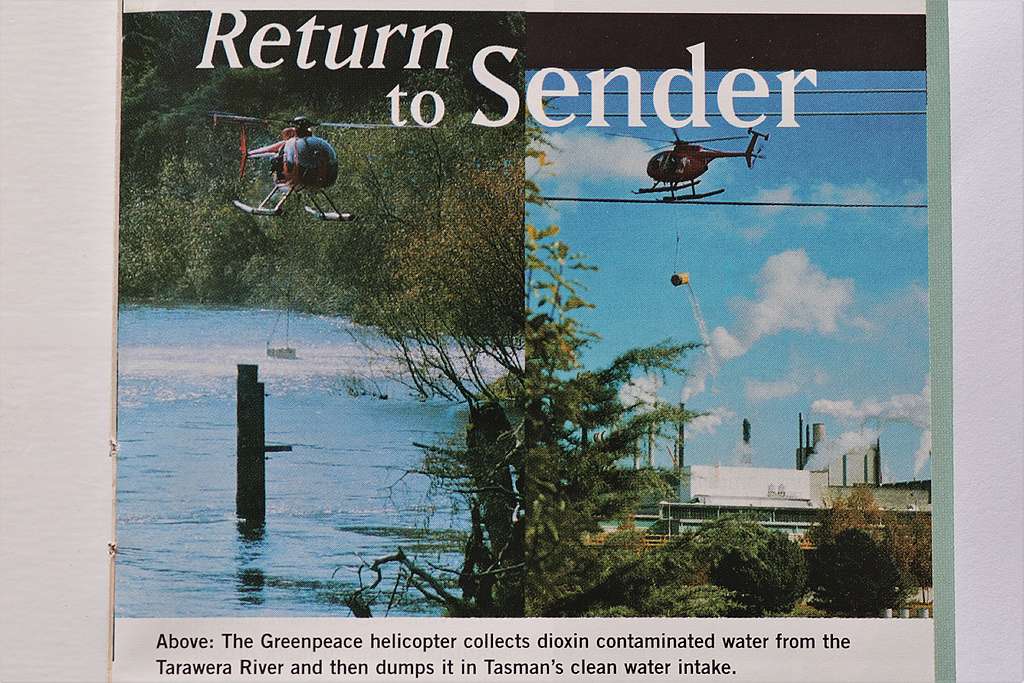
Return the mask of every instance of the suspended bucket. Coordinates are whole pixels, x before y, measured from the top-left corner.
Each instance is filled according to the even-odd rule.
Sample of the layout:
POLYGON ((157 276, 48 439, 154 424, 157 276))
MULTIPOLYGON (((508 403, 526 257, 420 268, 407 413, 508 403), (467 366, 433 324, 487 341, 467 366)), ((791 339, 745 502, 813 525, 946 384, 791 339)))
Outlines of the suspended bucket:
POLYGON ((671 277, 671 283, 676 287, 689 284, 689 276, 688 272, 676 272, 671 277))

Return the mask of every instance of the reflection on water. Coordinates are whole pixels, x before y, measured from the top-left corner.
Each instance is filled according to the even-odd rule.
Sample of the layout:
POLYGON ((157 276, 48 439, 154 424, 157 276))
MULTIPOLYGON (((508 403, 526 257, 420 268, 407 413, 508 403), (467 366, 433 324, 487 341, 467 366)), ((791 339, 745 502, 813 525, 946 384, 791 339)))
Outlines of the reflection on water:
POLYGON ((239 600, 241 604, 258 605, 263 604, 263 598, 262 593, 265 581, 264 573, 259 569, 251 568, 239 570, 238 575, 238 585, 237 585, 239 600))
MULTIPOLYGON (((276 314, 269 311, 123 307, 119 318, 119 416, 117 613, 121 616, 146 617, 257 615, 348 615, 343 596, 354 588, 359 560, 392 552, 398 545, 431 561, 451 564, 462 537, 461 522, 449 513, 450 501, 430 499, 423 477, 400 475, 422 456, 412 442, 436 442, 456 431, 456 414, 450 406, 412 400, 400 385, 388 380, 389 368, 348 335, 344 321, 303 315, 291 321, 291 344, 297 348, 298 360, 267 359, 264 348, 276 314), (235 376, 237 363, 256 363, 266 387, 267 442, 293 444, 293 452, 271 453, 266 464, 267 516, 265 527, 251 527, 235 518, 235 376), (373 391, 352 391, 353 384, 373 386, 373 391)), ((391 614, 431 614, 437 609, 429 604, 414 603, 393 608, 391 614)))

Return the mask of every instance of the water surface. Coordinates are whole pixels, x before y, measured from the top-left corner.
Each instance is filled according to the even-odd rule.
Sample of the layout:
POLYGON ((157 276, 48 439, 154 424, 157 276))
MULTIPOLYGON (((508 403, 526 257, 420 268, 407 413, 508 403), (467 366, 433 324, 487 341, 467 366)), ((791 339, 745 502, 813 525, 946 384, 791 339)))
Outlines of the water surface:
MULTIPOLYGON (((297 360, 268 359, 264 349, 272 332, 274 345, 283 345, 285 318, 275 311, 124 306, 119 315, 119 414, 117 615, 131 617, 167 617, 349 615, 341 600, 355 585, 358 562, 392 552, 399 545, 426 560, 453 564, 461 533, 459 517, 452 515, 448 499, 428 495, 428 482, 420 475, 402 476, 423 454, 413 443, 441 443, 460 429, 461 418, 450 405, 416 400, 390 376, 394 370, 381 356, 351 336, 353 328, 341 319, 292 315, 289 326, 289 344, 297 349, 297 360), (293 452, 271 453, 266 464, 267 520, 263 535, 240 534, 235 514, 235 384, 237 363, 256 363, 266 387, 266 441, 293 445, 293 452)), ((418 601, 392 608, 393 615, 438 613, 434 606, 418 601)))

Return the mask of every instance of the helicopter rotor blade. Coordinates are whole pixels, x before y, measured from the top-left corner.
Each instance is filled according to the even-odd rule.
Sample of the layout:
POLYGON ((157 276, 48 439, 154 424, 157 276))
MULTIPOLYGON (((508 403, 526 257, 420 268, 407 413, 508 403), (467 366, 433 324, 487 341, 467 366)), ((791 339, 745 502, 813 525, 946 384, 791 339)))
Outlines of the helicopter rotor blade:
POLYGON ((364 123, 342 122, 318 122, 310 124, 313 127, 326 127, 344 129, 379 129, 384 128, 407 129, 416 129, 425 128, 424 126, 412 125, 397 126, 397 125, 385 123, 364 123))
POLYGON ((709 138, 701 139, 691 140, 687 139, 678 141, 689 143, 700 143, 722 141, 745 139, 748 137, 746 136, 727 136, 723 137, 709 138))
POLYGON ((316 127, 325 127, 343 129, 368 129, 391 128, 424 128, 424 126, 412 125, 398 126, 388 123, 329 122, 320 122, 307 120, 302 117, 298 117, 291 119, 283 119, 256 117, 218 111, 212 111, 208 114, 213 120, 215 125, 221 121, 225 121, 242 124, 275 125, 293 126, 302 121, 311 128, 316 127))
POLYGON ((261 124, 268 125, 277 121, 273 119, 239 115, 225 112, 212 111, 208 114, 213 120, 215 124, 221 121, 227 121, 246 124, 261 124))

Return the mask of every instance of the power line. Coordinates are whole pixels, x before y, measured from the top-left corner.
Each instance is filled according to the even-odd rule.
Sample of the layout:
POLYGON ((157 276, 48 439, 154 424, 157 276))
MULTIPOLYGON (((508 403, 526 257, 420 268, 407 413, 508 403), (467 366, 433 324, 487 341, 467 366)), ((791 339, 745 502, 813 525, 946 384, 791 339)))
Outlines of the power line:
POLYGON ((793 202, 755 201, 692 200, 668 200, 616 198, 578 197, 556 197, 541 197, 541 201, 560 202, 600 203, 650 204, 665 205, 712 205, 735 206, 772 207, 827 208, 876 208, 899 209, 926 209, 928 204, 868 203, 793 202))
MULTIPOLYGON (((793 114, 798 117, 850 117, 865 116, 869 117, 892 116, 925 116, 928 112, 921 110, 907 110, 903 111, 847 111, 825 112, 812 112, 800 111, 793 114)), ((756 116, 763 115, 767 117, 779 117, 783 116, 782 112, 736 112, 734 116, 756 116)), ((592 118, 592 112, 570 112, 554 110, 546 113, 553 115, 567 115, 571 114, 579 117, 592 118)), ((629 116, 628 112, 603 113, 605 118, 625 118, 629 116)), ((638 115, 642 118, 653 118, 661 116, 654 112, 642 112, 638 115)), ((721 112, 706 112, 703 116, 712 117, 723 117, 721 112)), ((672 116, 689 116, 691 113, 672 113, 672 116)))
MULTIPOLYGON (((843 94, 926 94, 927 90, 923 88, 861 88, 859 89, 832 89, 796 90, 795 95, 820 95, 843 94)), ((693 95, 693 90, 669 90, 668 95, 693 95)), ((613 91, 604 91, 604 95, 626 95, 631 93, 627 90, 617 90, 613 91)), ((580 90, 578 96, 592 95, 594 91, 588 90, 580 90)), ((769 90, 768 95, 783 94, 783 90, 769 90)), ((652 95, 654 90, 641 90, 640 95, 652 95)), ((705 96, 717 94, 713 91, 706 91, 705 96)), ((560 95, 559 98, 572 97, 568 95, 560 95)))

